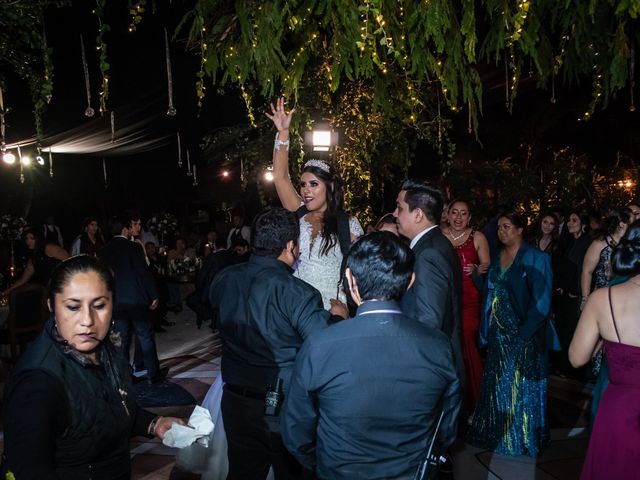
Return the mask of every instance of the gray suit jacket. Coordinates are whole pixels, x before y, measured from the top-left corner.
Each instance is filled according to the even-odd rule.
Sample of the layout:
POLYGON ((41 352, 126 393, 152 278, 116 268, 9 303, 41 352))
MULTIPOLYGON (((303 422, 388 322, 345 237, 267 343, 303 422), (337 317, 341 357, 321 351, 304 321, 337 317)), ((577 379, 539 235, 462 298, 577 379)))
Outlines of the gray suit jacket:
POLYGON ((431 327, 442 331, 450 338, 457 371, 463 386, 464 370, 462 351, 462 335, 461 302, 462 274, 459 260, 454 248, 441 232, 440 228, 436 227, 425 234, 413 248, 415 255, 414 271, 416 276, 415 284, 402 296, 401 307, 405 314, 431 327))

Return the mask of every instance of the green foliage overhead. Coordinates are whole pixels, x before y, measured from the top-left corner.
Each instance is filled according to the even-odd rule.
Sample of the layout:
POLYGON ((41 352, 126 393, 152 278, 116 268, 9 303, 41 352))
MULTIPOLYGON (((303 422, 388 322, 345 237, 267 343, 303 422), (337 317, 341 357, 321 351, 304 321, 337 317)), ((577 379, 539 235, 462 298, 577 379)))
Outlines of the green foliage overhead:
MULTIPOLYGON (((348 186, 347 203, 366 218, 371 216, 370 206, 381 194, 371 187, 403 175, 412 158, 411 144, 417 139, 427 139, 444 158, 445 177, 452 178, 456 171, 447 131, 450 117, 464 112, 470 133, 476 131, 482 111, 483 82, 479 72, 492 64, 505 71, 506 107, 513 108, 522 72, 535 76, 539 88, 550 88, 553 96, 555 83, 592 85, 592 100, 583 107, 582 119, 588 120, 598 108, 605 107, 611 96, 633 83, 635 47, 640 39, 637 33, 640 0, 420 0, 236 0, 197 0, 178 28, 179 32, 187 31, 190 43, 199 47, 202 68, 198 76, 198 97, 202 101, 207 77, 212 84, 240 87, 252 125, 255 120, 253 104, 264 105, 264 100, 285 94, 300 112, 300 127, 308 127, 322 113, 333 126, 350 132, 335 157, 348 186)), ((533 185, 525 175, 514 175, 522 180, 516 190, 526 198, 535 198, 536 193, 524 191, 533 185)), ((520 167, 505 160, 504 170, 516 173, 520 167)))
POLYGON ((297 99, 305 77, 313 76, 318 67, 325 69, 328 89, 336 93, 345 82, 357 80, 373 81, 376 86, 374 102, 382 107, 389 95, 378 95, 391 86, 407 89, 420 89, 421 95, 403 95, 399 120, 409 124, 418 121, 423 105, 434 102, 436 89, 454 112, 463 108, 469 111, 471 127, 475 129, 481 109, 482 83, 477 70, 478 63, 489 62, 508 65, 509 106, 513 104, 523 67, 536 74, 540 87, 546 87, 557 78, 569 84, 585 79, 594 85, 594 101, 585 109, 587 119, 600 104, 606 105, 608 98, 630 82, 629 64, 638 38, 636 32, 640 0, 514 0, 424 0, 420 1, 346 0, 197 0, 193 8, 184 18, 182 26, 190 26, 190 42, 204 42, 209 47, 202 50, 204 71, 215 83, 256 84, 261 95, 268 98, 284 93, 297 99))
POLYGON ((41 116, 53 93, 53 68, 50 58, 51 51, 47 45, 44 29, 44 11, 47 6, 63 6, 68 4, 70 0, 6 0, 0 3, 0 89, 7 91, 7 83, 6 72, 13 72, 28 85, 34 107, 36 131, 39 139, 42 133, 41 116))

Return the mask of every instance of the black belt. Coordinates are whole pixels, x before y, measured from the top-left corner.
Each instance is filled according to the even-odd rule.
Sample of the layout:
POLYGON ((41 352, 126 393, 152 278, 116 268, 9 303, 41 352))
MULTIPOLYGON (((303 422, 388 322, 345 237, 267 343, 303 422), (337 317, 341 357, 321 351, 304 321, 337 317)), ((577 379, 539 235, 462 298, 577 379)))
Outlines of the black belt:
POLYGON ((267 392, 260 392, 256 390, 242 386, 225 383, 224 389, 228 390, 233 393, 243 397, 251 398, 253 399, 264 400, 267 392))

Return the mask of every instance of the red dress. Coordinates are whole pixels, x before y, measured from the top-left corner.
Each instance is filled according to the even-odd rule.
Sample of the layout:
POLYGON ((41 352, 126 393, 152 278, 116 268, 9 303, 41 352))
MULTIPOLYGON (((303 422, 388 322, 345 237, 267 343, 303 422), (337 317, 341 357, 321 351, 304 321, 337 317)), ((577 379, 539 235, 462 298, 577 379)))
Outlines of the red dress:
POLYGON ((466 375, 465 382, 465 405, 468 412, 473 412, 479 396, 483 374, 483 362, 479 352, 478 343, 478 331, 480 323, 481 296, 474 284, 471 276, 463 271, 466 266, 472 264, 479 264, 479 258, 474 243, 472 231, 467 240, 462 244, 455 247, 462 269, 462 324, 463 336, 462 340, 463 354, 466 375))

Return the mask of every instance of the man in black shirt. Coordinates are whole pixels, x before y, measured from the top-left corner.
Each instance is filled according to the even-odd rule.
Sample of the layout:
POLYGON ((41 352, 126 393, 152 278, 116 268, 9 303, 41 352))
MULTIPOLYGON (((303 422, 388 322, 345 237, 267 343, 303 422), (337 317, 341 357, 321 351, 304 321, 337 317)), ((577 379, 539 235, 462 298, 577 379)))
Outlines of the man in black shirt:
POLYGON ((221 371, 225 384, 221 407, 228 444, 229 473, 226 479, 263 480, 272 465, 277 479, 299 479, 301 467, 282 445, 279 427, 279 410, 282 397, 286 397, 292 368, 297 353, 302 343, 311 333, 324 329, 332 319, 331 314, 324 309, 320 293, 302 280, 293 277, 291 268, 298 256, 299 223, 295 214, 282 208, 274 208, 261 213, 253 224, 252 255, 247 263, 231 266, 216 274, 209 291, 211 304, 217 310, 223 350, 221 371), (266 404, 268 391, 270 403, 266 404))

